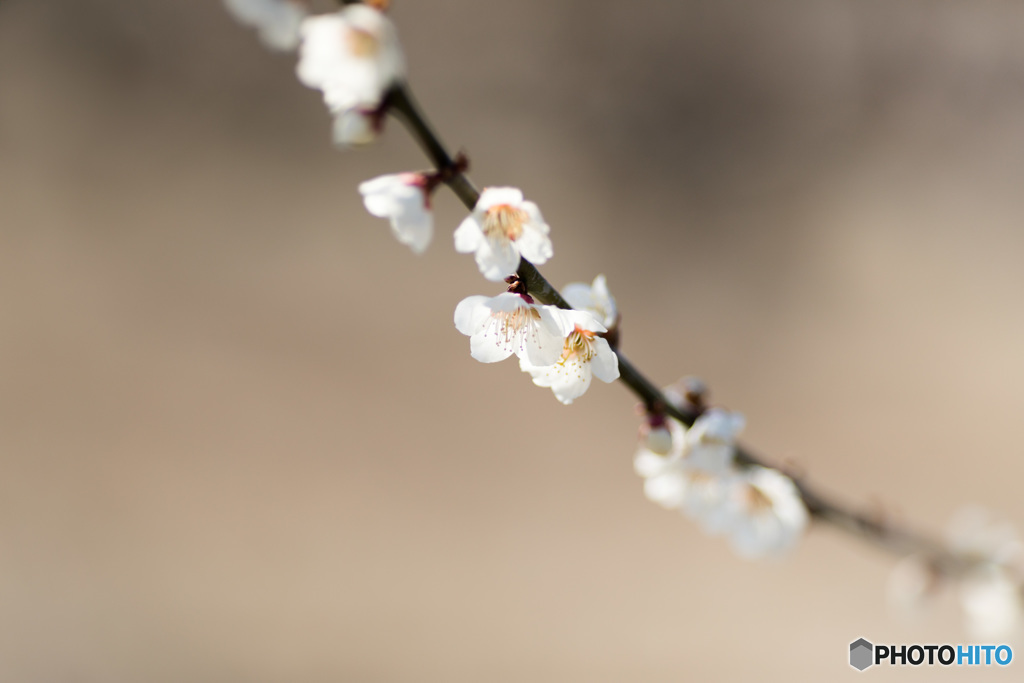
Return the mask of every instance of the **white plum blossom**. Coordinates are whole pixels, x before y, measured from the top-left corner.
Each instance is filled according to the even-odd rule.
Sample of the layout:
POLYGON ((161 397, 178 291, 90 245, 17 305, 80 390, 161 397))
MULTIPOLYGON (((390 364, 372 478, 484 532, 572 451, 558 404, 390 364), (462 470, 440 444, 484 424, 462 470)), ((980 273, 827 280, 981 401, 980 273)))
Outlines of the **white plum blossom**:
POLYGON ((795 483, 778 471, 758 466, 739 468, 734 463, 735 439, 745 422, 740 414, 717 409, 706 410, 688 430, 675 420, 652 420, 634 458, 634 469, 644 480, 644 493, 649 499, 665 508, 676 509, 697 522, 707 534, 728 536, 738 555, 749 558, 780 554, 794 545, 808 524, 809 515, 795 483), (665 453, 663 439, 666 429, 671 437, 671 447, 665 453))
POLYGON ((673 419, 666 419, 654 426, 648 425, 642 433, 644 438, 634 458, 634 467, 638 474, 645 478, 645 495, 665 507, 676 508, 702 525, 708 533, 721 533, 719 520, 713 516, 722 504, 726 494, 725 481, 733 475, 734 441, 743 424, 743 415, 718 409, 710 409, 701 415, 689 429, 673 419), (671 490, 675 495, 652 497, 652 492, 671 490))
POLYGON ((551 388, 556 398, 567 406, 586 392, 595 376, 603 382, 610 383, 619 378, 618 358, 606 340, 598 334, 608 330, 591 314, 585 311, 561 310, 562 317, 566 324, 566 334, 561 355, 556 362, 542 366, 532 362, 529 358, 521 357, 520 364, 522 370, 531 374, 534 383, 539 386, 551 388))
POLYGON ((471 356, 478 361, 488 363, 501 361, 513 354, 536 365, 548 365, 557 361, 562 351, 565 334, 560 310, 552 306, 534 304, 529 297, 515 293, 505 292, 495 297, 471 296, 461 301, 455 310, 454 323, 459 332, 471 337, 471 356))
POLYGON ((362 195, 365 207, 374 216, 389 219, 392 231, 399 242, 408 246, 417 254, 423 253, 431 241, 433 230, 433 221, 427 184, 427 177, 422 173, 403 173, 380 176, 360 184, 359 191, 362 195))
POLYGON ((570 283, 563 288, 562 294, 565 299, 573 308, 590 312, 606 327, 610 329, 616 325, 618 318, 618 310, 614 299, 608 289, 605 275, 598 275, 590 286, 584 283, 570 283))
POLYGON ((776 470, 758 466, 740 469, 728 482, 724 500, 715 513, 706 517, 706 523, 727 534, 736 553, 745 558, 754 558, 770 555, 779 555, 790 549, 799 539, 809 522, 809 514, 793 481, 776 470))
POLYGON ((394 26, 388 17, 376 8, 359 3, 347 5, 336 13, 307 17, 300 26, 301 40, 297 73, 299 80, 308 87, 321 90, 326 104, 334 115, 347 117, 341 125, 336 122, 335 138, 350 141, 367 137, 365 128, 360 128, 361 136, 348 131, 357 120, 351 118, 354 113, 378 110, 388 89, 405 77, 405 62, 394 26), (339 135, 339 128, 348 134, 339 135))
POLYGON ((481 273, 489 280, 500 281, 517 271, 521 256, 536 264, 544 264, 553 255, 552 244, 549 235, 550 229, 544 220, 536 204, 525 200, 521 191, 515 188, 486 188, 481 194, 473 211, 454 232, 455 249, 461 253, 475 253, 475 259, 481 273))
POLYGON ((239 22, 256 29, 263 43, 270 48, 283 51, 293 50, 299 45, 301 24, 308 14, 308 9, 305 4, 296 0, 224 0, 226 7, 239 22))
POLYGON ((680 508, 682 513, 699 524, 703 531, 710 535, 718 535, 729 532, 733 520, 730 515, 722 514, 729 493, 733 472, 716 474, 688 465, 686 469, 687 486, 687 496, 680 508))
POLYGON ((714 474, 720 474, 731 468, 734 460, 736 439, 746 424, 742 414, 717 408, 711 408, 702 413, 686 432, 687 462, 692 468, 701 470, 714 474))

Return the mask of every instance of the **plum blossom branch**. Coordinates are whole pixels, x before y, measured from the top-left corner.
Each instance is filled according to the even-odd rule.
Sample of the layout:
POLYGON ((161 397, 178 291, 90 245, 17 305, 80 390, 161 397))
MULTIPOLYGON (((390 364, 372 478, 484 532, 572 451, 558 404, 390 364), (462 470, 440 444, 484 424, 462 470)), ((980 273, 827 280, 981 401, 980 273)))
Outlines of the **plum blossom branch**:
MULTIPOLYGON (((395 236, 420 253, 432 235, 429 196, 439 182, 449 187, 471 213, 456 232, 457 251, 475 251, 482 275, 496 282, 515 271, 509 291, 496 297, 470 296, 456 308, 455 327, 471 338, 471 355, 484 362, 494 362, 515 354, 538 386, 549 386, 564 404, 584 392, 592 374, 607 382, 619 378, 641 401, 647 417, 647 438, 633 462, 651 499, 667 507, 682 508, 715 534, 728 527, 736 551, 751 557, 790 546, 803 530, 808 517, 834 526, 894 554, 918 558, 931 577, 975 581, 974 604, 981 612, 1010 593, 1022 598, 1022 578, 1001 546, 945 542, 898 523, 878 512, 854 509, 811 486, 801 474, 773 464, 735 443, 743 418, 706 406, 703 387, 690 387, 678 398, 667 395, 638 370, 618 348, 617 312, 602 322, 577 301, 576 308, 551 285, 532 262, 543 263, 551 256, 548 228, 535 205, 513 188, 490 188, 481 194, 466 175, 468 164, 463 153, 453 157, 429 123, 406 83, 405 63, 390 21, 383 15, 388 0, 338 0, 344 7, 338 14, 305 19, 305 5, 298 0, 224 0, 240 20, 257 28, 270 46, 285 50, 305 40, 297 74, 306 85, 322 90, 326 103, 335 116, 335 141, 342 145, 369 143, 381 131, 386 113, 400 119, 433 165, 433 173, 381 176, 360 187, 370 213, 391 219, 395 236), (987 581, 992 570, 999 574, 1000 582, 987 581), (683 506, 683 489, 693 489, 683 506)), ((602 277, 599 286, 611 302, 602 277)))
MULTIPOLYGON (((983 558, 952 551, 941 541, 893 522, 877 512, 856 510, 815 489, 802 477, 789 472, 808 511, 815 520, 827 523, 897 555, 922 555, 937 572, 952 577, 962 576, 984 562, 983 558)), ((481 194, 452 157, 415 100, 407 83, 399 82, 392 86, 386 97, 389 112, 401 121, 429 159, 444 182, 471 212, 476 206, 481 194)), ((648 413, 667 415, 691 427, 702 412, 699 406, 680 405, 667 399, 659 388, 644 375, 616 348, 619 365, 620 379, 643 403, 648 413)), ((530 295, 539 302, 570 310, 570 305, 530 261, 522 258, 516 275, 524 282, 530 295)), ((786 469, 771 465, 745 447, 736 446, 736 461, 738 465, 772 467, 781 471, 786 469)), ((345 5, 359 0, 343 0, 345 5)))
MULTIPOLYGON (((952 551, 942 542, 925 534, 896 524, 877 513, 852 509, 815 489, 800 476, 789 472, 809 513, 818 521, 828 523, 896 555, 922 554, 936 571, 950 577, 962 576, 984 562, 984 558, 952 551)), ((444 179, 443 181, 470 211, 475 207, 480 195, 464 171, 457 169, 455 162, 429 123, 411 94, 408 83, 394 85, 388 96, 390 111, 402 122, 444 179)), ((667 415, 691 427, 702 412, 699 408, 691 406, 680 407, 666 398, 662 392, 625 357, 620 349, 615 349, 619 363, 620 379, 643 403, 648 412, 667 415)), ((524 258, 519 262, 518 277, 525 282, 531 296, 539 302, 569 310, 571 306, 534 265, 524 258)), ((786 468, 772 465, 746 448, 738 446, 736 450, 736 463, 742 466, 762 466, 786 472, 786 468)))

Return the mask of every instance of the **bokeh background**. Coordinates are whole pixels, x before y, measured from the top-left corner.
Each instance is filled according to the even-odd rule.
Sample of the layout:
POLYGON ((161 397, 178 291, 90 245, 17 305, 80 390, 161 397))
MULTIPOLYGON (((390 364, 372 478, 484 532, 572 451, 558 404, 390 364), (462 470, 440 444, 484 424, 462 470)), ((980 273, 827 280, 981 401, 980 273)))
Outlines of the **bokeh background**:
MULTIPOLYGON (((454 305, 466 295, 497 292, 451 244, 450 232, 465 214, 451 194, 437 198, 438 234, 426 256, 416 258, 360 207, 357 183, 381 173, 422 168, 425 160, 395 121, 377 146, 343 153, 331 148, 329 117, 317 94, 295 81, 294 56, 269 53, 215 1, 3 0, 0 20, 0 680, 16 682, 231 682, 820 680, 858 674, 846 665, 848 642, 969 642, 951 596, 916 621, 891 613, 884 596, 892 559, 829 528, 816 528, 785 562, 748 563, 682 518, 646 502, 630 465, 638 424, 632 396, 620 386, 597 385, 571 408, 531 384, 513 363, 480 366, 451 322, 454 305)), ((438 0, 394 3, 415 91, 449 145, 469 151, 477 183, 520 185, 552 224, 556 258, 542 270, 557 285, 605 273, 624 313, 624 351, 658 383, 695 373, 711 384, 714 400, 748 415, 747 444, 800 466, 824 489, 938 532, 962 503, 982 502, 1011 520, 1024 521, 1021 413, 1024 408, 1024 191, 1024 5, 990 0, 738 0, 666 2, 438 0)), ((869 672, 880 680, 924 680, 936 674, 928 668, 869 672)), ((982 675, 1013 680, 1021 664, 982 675)), ((979 671, 942 670, 942 676, 981 679, 979 671)))

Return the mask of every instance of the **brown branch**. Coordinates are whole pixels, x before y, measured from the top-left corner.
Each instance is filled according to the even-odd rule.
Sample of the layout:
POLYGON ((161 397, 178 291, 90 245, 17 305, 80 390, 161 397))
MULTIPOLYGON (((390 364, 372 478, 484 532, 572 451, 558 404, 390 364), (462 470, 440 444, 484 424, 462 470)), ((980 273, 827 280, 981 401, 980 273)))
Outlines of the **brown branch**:
MULTIPOLYGON (((852 509, 811 487, 803 478, 790 473, 812 518, 847 532, 891 553, 899 555, 917 554, 925 558, 929 565, 946 576, 958 577, 985 562, 985 558, 954 552, 937 539, 895 524, 875 513, 852 509)), ((429 124, 413 97, 407 84, 398 84, 388 94, 389 111, 403 122, 448 186, 471 212, 481 195, 462 170, 458 166, 429 124)), ((643 403, 648 412, 669 415, 689 427, 699 415, 700 410, 681 408, 665 398, 662 392, 616 349, 619 362, 620 379, 643 403)), ((529 260, 521 259, 517 276, 525 282, 532 297, 540 302, 567 309, 572 308, 529 260)), ((738 447, 736 460, 740 466, 763 466, 784 471, 742 447, 738 447)))

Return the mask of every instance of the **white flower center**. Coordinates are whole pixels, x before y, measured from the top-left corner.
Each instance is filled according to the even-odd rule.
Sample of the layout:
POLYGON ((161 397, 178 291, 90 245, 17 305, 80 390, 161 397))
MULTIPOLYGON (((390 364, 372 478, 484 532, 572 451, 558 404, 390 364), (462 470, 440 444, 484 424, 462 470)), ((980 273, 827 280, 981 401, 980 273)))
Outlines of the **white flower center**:
POLYGON ((522 235, 523 225, 528 219, 526 212, 522 209, 505 204, 500 204, 486 210, 483 221, 483 232, 490 238, 503 238, 509 241, 515 241, 522 235))

